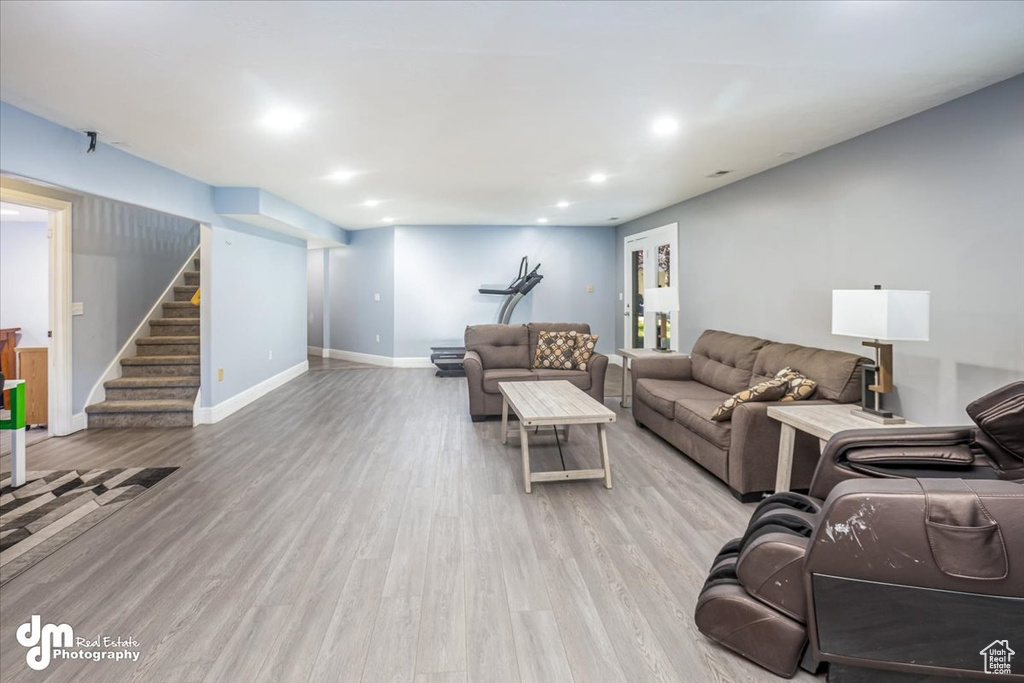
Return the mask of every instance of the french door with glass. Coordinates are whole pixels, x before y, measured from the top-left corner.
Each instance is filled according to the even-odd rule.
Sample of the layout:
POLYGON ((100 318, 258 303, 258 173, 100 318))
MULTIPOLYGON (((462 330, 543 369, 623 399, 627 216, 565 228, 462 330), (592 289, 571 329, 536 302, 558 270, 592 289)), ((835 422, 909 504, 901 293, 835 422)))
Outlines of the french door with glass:
MULTIPOLYGON (((625 290, 623 294, 624 303, 625 343, 626 348, 657 348, 656 311, 645 312, 644 302, 646 290, 670 288, 661 293, 672 293, 670 299, 678 297, 678 274, 677 257, 678 225, 674 223, 662 227, 627 236, 624 241, 625 290)), ((668 317, 663 331, 668 340, 668 348, 678 351, 678 336, 672 332, 678 319, 679 310, 671 310, 664 314, 668 317)))

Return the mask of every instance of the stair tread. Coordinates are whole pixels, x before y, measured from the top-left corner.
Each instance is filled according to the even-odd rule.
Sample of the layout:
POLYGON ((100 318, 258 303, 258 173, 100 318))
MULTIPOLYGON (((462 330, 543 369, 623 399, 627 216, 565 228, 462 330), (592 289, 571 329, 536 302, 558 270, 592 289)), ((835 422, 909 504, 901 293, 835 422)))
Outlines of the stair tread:
POLYGON ((184 355, 162 356, 155 355, 153 356, 139 356, 131 358, 123 358, 120 363, 128 365, 162 365, 169 364, 184 365, 199 364, 200 360, 200 355, 184 355))
POLYGON ((157 399, 146 400, 103 401, 86 407, 86 413, 134 413, 157 412, 192 412, 195 401, 183 400, 157 399))
POLYGON ((193 291, 199 287, 199 285, 175 285, 174 288, 175 291, 180 291, 191 290, 193 291))
POLYGON ((149 377, 124 377, 104 382, 104 388, 160 388, 183 387, 200 387, 200 376, 151 376, 149 377))
POLYGON ((200 342, 200 336, 196 335, 168 336, 153 336, 136 339, 137 344, 147 345, 174 344, 174 345, 197 344, 200 342))
POLYGON ((182 317, 178 318, 174 317, 165 317, 161 318, 157 318, 150 321, 150 324, 163 325, 199 325, 199 319, 191 317, 182 317))

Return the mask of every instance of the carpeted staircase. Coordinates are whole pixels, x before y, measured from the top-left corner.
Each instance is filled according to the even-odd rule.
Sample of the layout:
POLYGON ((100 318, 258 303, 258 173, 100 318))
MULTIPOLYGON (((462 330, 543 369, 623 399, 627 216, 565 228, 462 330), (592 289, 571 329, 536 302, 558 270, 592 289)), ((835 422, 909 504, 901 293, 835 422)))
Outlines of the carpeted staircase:
POLYGON ((150 337, 136 339, 136 357, 121 359, 121 377, 104 383, 106 400, 86 407, 90 428, 165 427, 193 427, 193 404, 200 385, 200 308, 190 301, 199 285, 199 258, 193 260, 193 271, 184 273, 185 285, 173 287, 174 301, 162 304, 163 317, 150 320, 150 337))

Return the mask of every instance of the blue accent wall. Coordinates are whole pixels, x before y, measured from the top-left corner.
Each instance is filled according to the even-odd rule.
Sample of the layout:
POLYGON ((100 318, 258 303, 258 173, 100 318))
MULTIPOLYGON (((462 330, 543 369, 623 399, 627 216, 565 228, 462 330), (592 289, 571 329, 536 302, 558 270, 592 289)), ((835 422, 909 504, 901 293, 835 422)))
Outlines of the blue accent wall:
POLYGON ((480 286, 505 287, 516 277, 521 257, 528 256, 531 270, 537 263, 544 278, 516 307, 511 323, 524 323, 532 321, 589 323, 593 332, 600 335, 598 349, 604 353, 615 353, 615 311, 612 288, 614 282, 615 232, 614 227, 500 226, 415 226, 394 228, 395 325, 394 357, 424 357, 430 355, 430 346, 446 341, 461 343, 466 325, 495 322, 503 297, 478 293, 480 286))

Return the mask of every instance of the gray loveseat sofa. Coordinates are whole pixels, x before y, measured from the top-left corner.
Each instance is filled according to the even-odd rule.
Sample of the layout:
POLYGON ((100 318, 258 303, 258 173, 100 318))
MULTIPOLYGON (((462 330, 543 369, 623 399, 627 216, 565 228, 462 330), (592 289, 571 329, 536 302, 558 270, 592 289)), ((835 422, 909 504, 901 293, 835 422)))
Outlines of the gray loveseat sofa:
MULTIPOLYGON (((774 488, 781 424, 767 416, 768 402, 745 403, 736 408, 730 421, 712 422, 711 414, 726 398, 770 377, 783 368, 791 367, 818 383, 808 400, 783 405, 807 405, 815 403, 854 403, 860 399, 862 368, 871 361, 855 354, 795 345, 708 329, 698 338, 689 357, 642 358, 632 362, 633 414, 636 424, 649 428, 727 484, 738 499, 752 502, 774 488)), ((808 434, 797 431, 791 488, 808 488, 820 455, 818 439, 808 434)))
POLYGON ((498 386, 498 382, 515 381, 567 380, 600 402, 604 402, 604 386, 608 357, 594 352, 586 371, 533 368, 533 361, 540 331, 573 331, 590 334, 589 324, 532 322, 526 325, 489 324, 468 326, 465 332, 466 355, 464 359, 469 395, 469 407, 473 421, 483 421, 488 416, 501 415, 502 399, 498 386))

